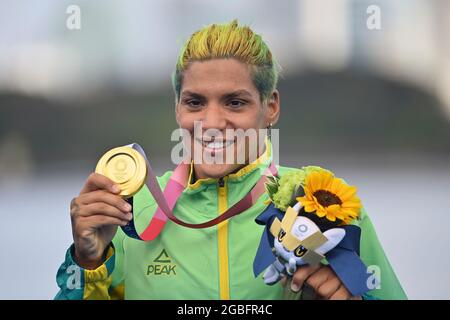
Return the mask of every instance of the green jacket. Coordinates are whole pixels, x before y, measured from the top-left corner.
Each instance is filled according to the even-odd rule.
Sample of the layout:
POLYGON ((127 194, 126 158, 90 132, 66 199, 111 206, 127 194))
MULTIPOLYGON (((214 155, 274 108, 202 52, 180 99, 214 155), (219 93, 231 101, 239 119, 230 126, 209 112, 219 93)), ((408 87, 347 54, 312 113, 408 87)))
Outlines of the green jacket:
MULTIPOLYGON (((158 238, 150 242, 139 241, 128 237, 119 228, 113 240, 104 264, 95 270, 87 270, 77 266, 73 259, 73 245, 68 249, 65 260, 57 272, 57 282, 60 289, 55 299, 281 299, 283 290, 279 283, 273 286, 265 285, 261 275, 256 279, 253 274, 252 264, 264 229, 253 221, 266 207, 268 196, 264 193, 255 204, 244 212, 216 226, 204 229, 191 229, 179 226, 169 220, 158 238)), ((173 213, 182 220, 194 223, 200 223, 214 218, 245 196, 264 172, 271 160, 269 150, 261 158, 238 171, 221 179, 201 179, 187 186, 178 200, 173 213)), ((405 299, 406 296, 384 253, 368 215, 363 209, 358 224, 362 229, 361 248, 361 257, 367 266, 376 265, 382 282, 380 287, 369 292, 370 296, 381 299, 405 299)), ((149 190, 145 187, 134 196, 134 211, 137 230, 141 232, 148 224, 157 206, 149 190)), ((172 172, 170 171, 158 178, 161 188, 165 186, 172 172)), ((278 166, 279 176, 292 169, 278 166)))

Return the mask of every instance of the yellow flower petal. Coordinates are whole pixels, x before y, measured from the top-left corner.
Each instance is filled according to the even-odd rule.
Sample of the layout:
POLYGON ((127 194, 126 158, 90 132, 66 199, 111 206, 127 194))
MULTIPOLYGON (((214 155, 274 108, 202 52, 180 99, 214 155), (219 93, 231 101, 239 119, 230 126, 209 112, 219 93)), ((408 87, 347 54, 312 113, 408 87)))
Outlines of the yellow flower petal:
POLYGON ((344 190, 338 195, 343 202, 348 200, 353 197, 356 193, 357 192, 357 188, 353 186, 346 186, 344 190))
POLYGON ((361 202, 355 202, 357 201, 350 202, 346 201, 348 202, 343 202, 342 205, 343 208, 360 208, 361 206, 361 202))
POLYGON ((310 192, 313 193, 320 188, 321 185, 320 180, 320 175, 316 172, 312 172, 308 177, 308 185, 309 185, 311 189, 310 192))
POLYGON ((308 195, 309 196, 297 197, 296 199, 297 201, 302 203, 304 205, 306 205, 304 204, 310 202, 314 203, 314 199, 308 195))
POLYGON ((345 220, 345 217, 343 213, 341 212, 343 211, 339 211, 336 215, 337 218, 341 220, 345 220))
POLYGON ((312 194, 312 193, 309 187, 307 186, 309 185, 304 185, 306 186, 303 186, 305 194, 306 195, 312 194))
POLYGON ((308 204, 315 205, 315 203, 314 199, 306 199, 302 201, 303 206, 304 205, 308 204))
POLYGON ((353 208, 341 208, 341 210, 344 214, 349 215, 356 215, 358 213, 359 209, 353 208))
POLYGON ((317 210, 318 208, 318 206, 314 203, 309 202, 304 204, 303 203, 305 211, 308 212, 312 212, 317 210))
POLYGON ((319 217, 323 217, 327 215, 326 209, 325 211, 323 208, 319 208, 316 212, 317 216, 319 217))
POLYGON ((342 181, 339 179, 333 179, 333 180, 330 186, 330 192, 336 195, 339 195, 341 190, 344 185, 342 181))
POLYGON ((335 205, 331 205, 326 208, 327 212, 334 215, 338 213, 340 209, 340 205, 338 204, 333 204, 335 205))
POLYGON ((327 172, 323 174, 322 179, 322 184, 321 188, 324 189, 329 190, 330 188, 330 186, 334 179, 333 174, 331 172, 327 172))
POLYGON ((343 209, 342 212, 343 215, 348 217, 355 218, 359 215, 359 209, 358 211, 354 210, 347 209, 343 209))

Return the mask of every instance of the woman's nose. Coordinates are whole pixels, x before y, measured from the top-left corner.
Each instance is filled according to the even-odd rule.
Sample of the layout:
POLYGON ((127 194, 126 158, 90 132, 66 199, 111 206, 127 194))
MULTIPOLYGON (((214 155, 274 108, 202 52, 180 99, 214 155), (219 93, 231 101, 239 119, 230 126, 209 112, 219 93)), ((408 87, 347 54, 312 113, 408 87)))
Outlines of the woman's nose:
POLYGON ((225 129, 227 124, 227 120, 223 112, 222 111, 220 106, 216 105, 211 105, 204 109, 205 110, 203 115, 202 124, 203 129, 219 129, 217 130, 225 129))

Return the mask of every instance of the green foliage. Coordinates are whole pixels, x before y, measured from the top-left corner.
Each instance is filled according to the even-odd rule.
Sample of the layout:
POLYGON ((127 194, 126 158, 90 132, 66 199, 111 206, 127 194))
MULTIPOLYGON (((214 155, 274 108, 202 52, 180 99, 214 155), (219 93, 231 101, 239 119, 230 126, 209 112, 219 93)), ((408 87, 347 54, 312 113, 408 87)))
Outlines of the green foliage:
POLYGON ((304 192, 303 187, 306 177, 310 172, 319 170, 323 169, 317 166, 307 166, 300 169, 295 169, 284 174, 281 178, 275 177, 269 177, 268 180, 269 180, 266 184, 266 189, 268 193, 270 198, 276 207, 282 211, 286 211, 289 206, 295 205, 297 196, 303 196, 304 192))

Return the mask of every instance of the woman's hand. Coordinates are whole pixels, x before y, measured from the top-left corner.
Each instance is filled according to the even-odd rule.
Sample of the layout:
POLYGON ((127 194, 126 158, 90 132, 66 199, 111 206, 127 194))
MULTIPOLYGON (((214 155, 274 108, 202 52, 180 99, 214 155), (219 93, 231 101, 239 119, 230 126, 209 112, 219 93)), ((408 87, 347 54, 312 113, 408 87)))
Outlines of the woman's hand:
POLYGON ((349 291, 345 287, 341 281, 330 267, 325 265, 318 265, 316 266, 304 266, 298 267, 297 271, 294 274, 292 280, 291 290, 297 292, 302 288, 305 283, 312 287, 320 299, 346 300, 360 300, 362 297, 353 297, 349 291))
POLYGON ((74 240, 75 252, 74 258, 78 265, 87 269, 95 269, 103 263, 103 255, 115 234, 119 225, 125 226, 132 218, 131 211, 133 207, 129 204, 118 195, 120 191, 119 187, 110 179, 100 174, 92 173, 88 178, 78 197, 74 198, 71 203, 70 209, 72 228, 72 232, 74 240))

